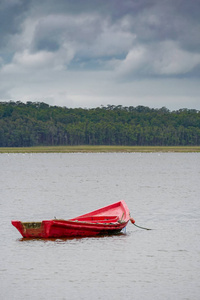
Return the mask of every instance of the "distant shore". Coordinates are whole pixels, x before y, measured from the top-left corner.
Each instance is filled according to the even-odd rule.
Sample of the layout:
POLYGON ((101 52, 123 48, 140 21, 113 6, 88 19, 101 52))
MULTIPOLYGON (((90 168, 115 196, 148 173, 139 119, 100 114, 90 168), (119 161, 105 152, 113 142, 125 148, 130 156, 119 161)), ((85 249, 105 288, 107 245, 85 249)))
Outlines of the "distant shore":
POLYGON ((27 147, 0 147, 0 153, 117 153, 129 153, 140 152, 144 153, 159 152, 176 152, 180 153, 195 152, 200 152, 200 146, 94 146, 85 145, 81 146, 49 146, 27 147))

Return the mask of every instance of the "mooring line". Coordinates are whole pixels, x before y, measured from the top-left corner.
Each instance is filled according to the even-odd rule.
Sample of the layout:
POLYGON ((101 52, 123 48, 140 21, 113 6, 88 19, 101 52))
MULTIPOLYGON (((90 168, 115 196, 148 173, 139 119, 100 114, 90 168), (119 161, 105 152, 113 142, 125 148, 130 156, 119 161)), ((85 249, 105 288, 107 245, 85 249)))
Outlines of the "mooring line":
POLYGON ((137 227, 141 229, 148 230, 153 230, 148 228, 147 228, 139 226, 140 225, 135 224, 135 220, 132 218, 130 218, 131 223, 137 227))
POLYGON ((134 223, 135 226, 141 229, 148 230, 152 230, 152 229, 139 226, 135 224, 134 223))

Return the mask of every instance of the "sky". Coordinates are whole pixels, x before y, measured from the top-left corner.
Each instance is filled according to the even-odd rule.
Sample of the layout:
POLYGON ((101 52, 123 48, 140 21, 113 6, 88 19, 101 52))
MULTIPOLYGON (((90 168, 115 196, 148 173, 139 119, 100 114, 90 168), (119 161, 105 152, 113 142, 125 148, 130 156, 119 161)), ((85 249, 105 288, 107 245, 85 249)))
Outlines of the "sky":
POLYGON ((0 101, 44 102, 50 105, 90 108, 109 105, 136 106, 141 105, 156 108, 166 107, 171 110, 186 108, 200 110, 200 0, 36 0, 0 0, 0 101))

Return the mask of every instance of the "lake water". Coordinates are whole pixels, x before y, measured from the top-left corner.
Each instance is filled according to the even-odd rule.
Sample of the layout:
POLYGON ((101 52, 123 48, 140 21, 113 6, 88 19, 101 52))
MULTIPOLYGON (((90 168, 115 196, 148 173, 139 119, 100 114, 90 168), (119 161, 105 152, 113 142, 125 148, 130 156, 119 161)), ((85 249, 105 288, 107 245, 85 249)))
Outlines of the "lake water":
POLYGON ((71 299, 102 299, 111 300, 115 299, 156 300, 174 299, 179 300, 199 300, 200 288, 200 154, 196 153, 143 153, 119 154, 0 154, 0 218, 1 222, 0 235, 0 300, 71 299), (133 217, 138 225, 154 229, 150 231, 140 229, 129 223, 125 232, 120 235, 104 237, 71 239, 41 240, 22 239, 18 231, 11 224, 12 218, 24 221, 39 221, 43 219, 60 218, 71 218, 117 201, 125 199, 133 217))

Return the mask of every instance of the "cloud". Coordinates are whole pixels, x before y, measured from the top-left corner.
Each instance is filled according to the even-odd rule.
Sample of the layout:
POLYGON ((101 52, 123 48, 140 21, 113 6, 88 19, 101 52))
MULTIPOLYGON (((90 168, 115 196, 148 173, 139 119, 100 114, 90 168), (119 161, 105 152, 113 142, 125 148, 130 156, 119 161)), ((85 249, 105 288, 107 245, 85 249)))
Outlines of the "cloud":
POLYGON ((66 42, 73 44, 74 43, 91 43, 96 37, 101 29, 99 17, 94 16, 90 15, 79 15, 75 17, 73 16, 60 14, 58 15, 50 15, 42 18, 38 23, 35 29, 33 40, 33 47, 35 51, 40 50, 46 50, 54 51, 58 50, 61 45, 66 42))
POLYGON ((181 49, 177 43, 172 41, 166 41, 158 43, 151 45, 137 45, 131 49, 124 60, 115 62, 117 74, 122 77, 137 76, 143 76, 147 77, 152 76, 172 76, 186 74, 192 72, 194 68, 200 66, 200 53, 191 53, 188 51, 181 49))
MULTIPOLYGON (((33 59, 38 60, 45 51, 49 58, 51 51, 55 53, 54 57, 66 51, 68 55, 62 55, 63 59, 63 68, 70 64, 78 66, 88 68, 90 64, 107 68, 112 66, 114 61, 120 60, 125 67, 130 62, 133 70, 138 71, 138 67, 141 68, 138 75, 161 74, 159 75, 186 73, 189 71, 189 67, 170 67, 170 59, 173 63, 175 52, 179 54, 184 58, 187 56, 187 62, 189 58, 186 53, 192 52, 191 59, 191 65, 193 69, 198 65, 199 41, 198 35, 200 27, 200 22, 195 17, 196 1, 192 2, 189 7, 190 14, 183 9, 188 7, 186 0, 178 1, 174 4, 171 0, 167 1, 145 0, 139 1, 94 1, 94 2, 87 0, 83 2, 79 1, 74 2, 61 0, 56 3, 50 0, 39 3, 37 0, 28 2, 29 5, 24 5, 24 1, 11 0, 9 5, 4 4, 5 11, 11 16, 13 16, 12 20, 18 20, 18 30, 14 29, 14 24, 10 23, 12 35, 7 35, 8 42, 8 46, 13 49, 13 54, 10 53, 10 59, 16 60, 16 56, 28 57, 29 52, 30 64, 33 59), (168 49, 172 45, 172 58, 168 49)), ((5 52, 2 57, 6 64, 7 58, 5 52)))
POLYGON ((0 44, 0 48, 4 48, 8 40, 14 35, 20 32, 21 30, 21 25, 23 21, 26 17, 26 12, 28 11, 30 2, 29 0, 25 1, 21 0, 1 0, 0 7, 1 5, 0 12, 0 37, 1 35, 0 44))
POLYGON ((197 84, 200 74, 200 41, 199 37, 200 27, 199 15, 200 11, 199 1, 177 0, 160 1, 156 0, 123 0, 100 0, 79 0, 75 1, 67 0, 1 0, 0 17, 0 72, 1 90, 0 99, 11 97, 16 100, 29 98, 33 99, 45 99, 52 102, 78 104, 91 105, 93 98, 95 103, 118 101, 122 104, 130 103, 132 98, 139 105, 145 99, 152 99, 162 96, 163 102, 161 106, 168 106, 164 101, 169 101, 168 89, 169 79, 179 83, 179 94, 172 93, 170 97, 181 100, 181 83, 189 88, 190 102, 197 103, 193 90, 200 92, 197 84), (155 86, 162 83, 163 93, 157 95, 155 86), (146 95, 143 86, 148 86, 148 95, 146 95), (138 90, 137 85, 143 90, 142 96, 138 90))
POLYGON ((64 63, 68 64, 68 63, 73 57, 73 52, 70 52, 67 48, 66 50, 63 44, 63 48, 59 50, 56 54, 51 52, 45 51, 41 51, 33 53, 32 53, 27 50, 15 54, 11 63, 10 64, 6 64, 2 69, 2 74, 21 73, 38 72, 45 69, 52 70, 59 70, 63 69, 64 63))
POLYGON ((85 60, 85 66, 89 60, 93 60, 95 59, 104 61, 109 60, 111 56, 116 56, 125 55, 132 45, 133 40, 135 39, 135 35, 123 29, 122 22, 112 24, 110 18, 106 18, 102 20, 100 15, 96 14, 92 15, 85 14, 81 14, 77 16, 63 15, 50 15, 38 21, 32 40, 31 48, 33 52, 42 51, 48 51, 55 52, 64 47, 69 49, 69 51, 74 52, 74 56, 75 60, 81 63, 85 60))

